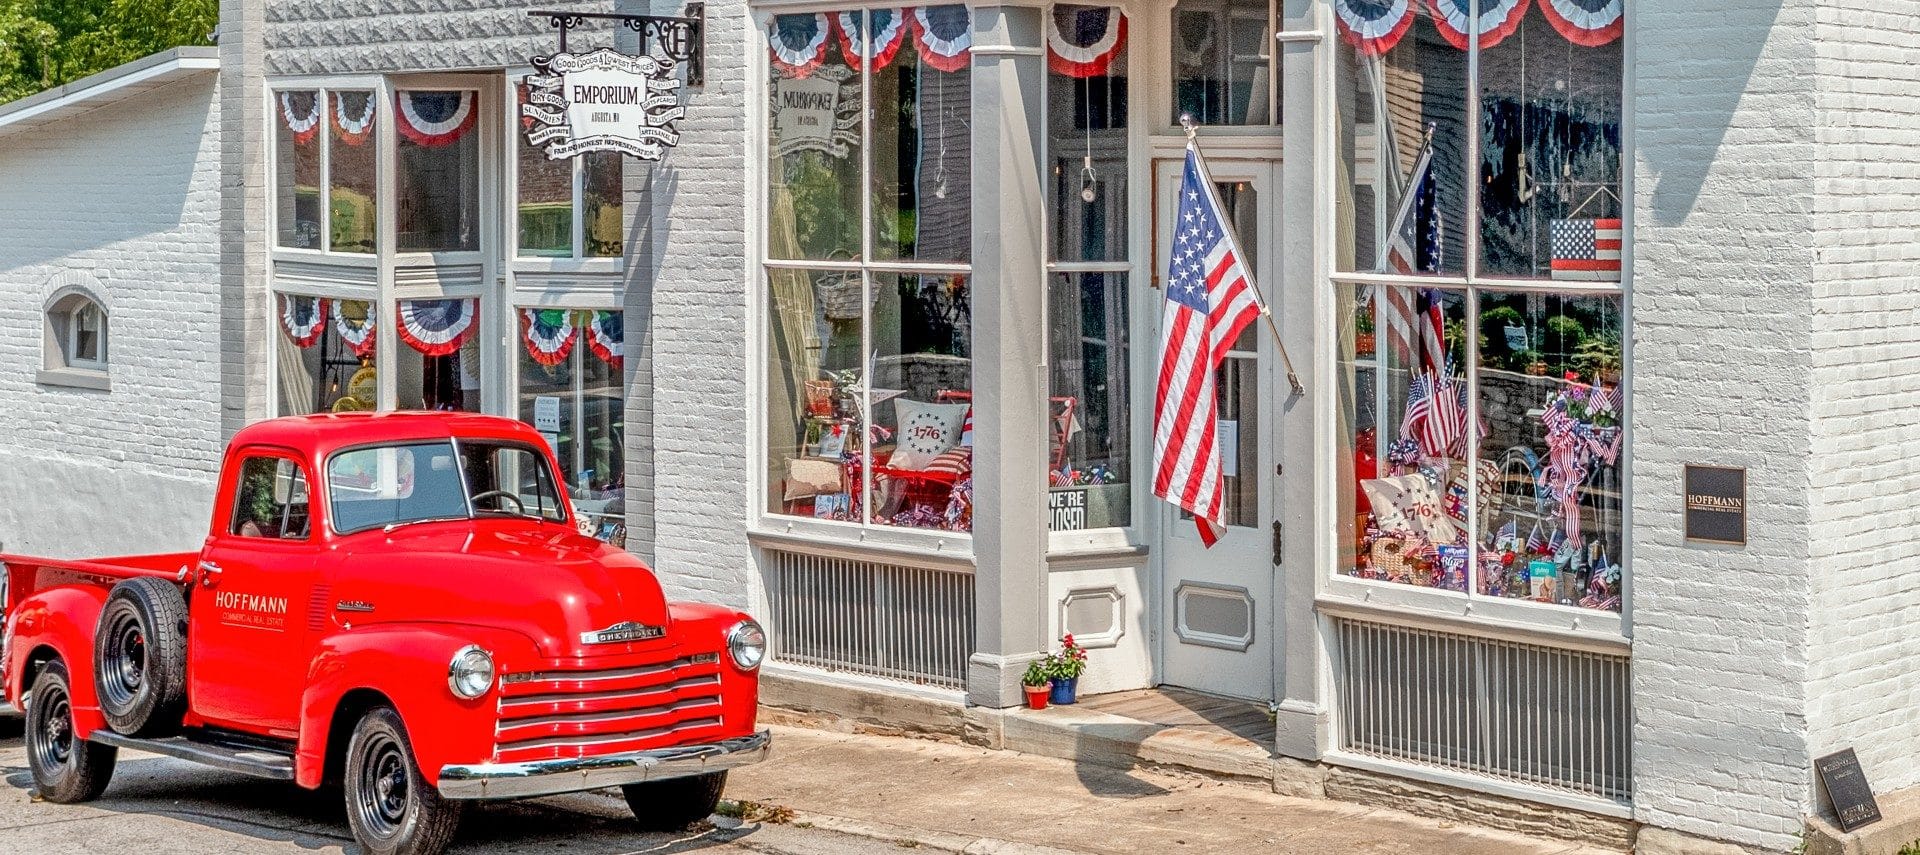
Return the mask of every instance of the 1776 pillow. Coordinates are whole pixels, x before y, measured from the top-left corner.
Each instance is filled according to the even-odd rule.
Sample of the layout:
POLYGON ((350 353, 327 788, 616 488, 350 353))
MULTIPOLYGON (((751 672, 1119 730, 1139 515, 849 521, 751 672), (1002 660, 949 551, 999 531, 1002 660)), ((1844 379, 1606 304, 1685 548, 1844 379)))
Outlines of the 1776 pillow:
POLYGON ((969 404, 939 404, 896 398, 894 402, 898 427, 895 450, 887 465, 894 469, 918 471, 926 469, 935 459, 958 444, 969 404))

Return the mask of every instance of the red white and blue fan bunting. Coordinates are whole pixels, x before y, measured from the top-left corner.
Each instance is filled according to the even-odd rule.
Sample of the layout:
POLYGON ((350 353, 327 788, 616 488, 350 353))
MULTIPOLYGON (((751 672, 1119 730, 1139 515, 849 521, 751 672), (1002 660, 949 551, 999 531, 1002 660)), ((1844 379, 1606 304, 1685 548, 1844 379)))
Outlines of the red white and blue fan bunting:
MULTIPOLYGON (((1477 28, 1480 48, 1484 50, 1492 48, 1518 29, 1523 19, 1530 0, 1482 0, 1477 28)), ((1470 16, 1468 0, 1427 0, 1436 29, 1453 46, 1462 50, 1468 49, 1473 29, 1469 27, 1470 16)))
POLYGON ((894 8, 877 8, 869 11, 872 33, 870 38, 859 11, 840 12, 835 15, 834 24, 844 60, 849 67, 858 69, 862 54, 867 54, 873 71, 881 70, 891 63, 904 43, 909 28, 905 10, 894 8))
POLYGON ((578 339, 578 330, 573 323, 573 312, 562 309, 528 309, 523 310, 523 336, 529 357, 542 365, 551 366, 562 364, 568 357, 578 339))
POLYGON ((347 301, 334 306, 333 315, 334 329, 357 357, 368 358, 374 354, 376 347, 376 324, 371 303, 347 301), (349 306, 357 307, 357 311, 348 311, 349 306))
POLYGON ((818 68, 825 59, 831 28, 826 14, 822 13, 771 14, 764 20, 771 63, 783 76, 791 78, 805 78, 818 68))
POLYGON ((303 146, 312 141, 318 132, 322 117, 319 93, 314 91, 282 91, 278 98, 282 119, 293 134, 295 143, 303 146))
POLYGON ((1595 47, 1607 44, 1621 37, 1624 23, 1623 0, 1540 0, 1540 6, 1545 16, 1558 32, 1569 41, 1582 46, 1595 47))
POLYGON ((922 60, 928 65, 942 72, 956 72, 969 66, 972 40, 972 21, 970 8, 964 5, 942 5, 913 8, 909 13, 922 60))
POLYGON ((324 335, 327 319, 327 300, 319 297, 288 295, 280 295, 280 317, 284 333, 293 344, 303 349, 313 346, 324 335))
POLYGON ((399 336, 405 343, 427 356, 443 356, 456 352, 466 340, 476 331, 477 301, 470 299, 403 300, 399 304, 399 336))
POLYGON ((331 111, 333 124, 343 142, 356 146, 364 144, 370 138, 375 118, 376 100, 372 92, 336 92, 331 95, 333 107, 331 111))
POLYGON ((1338 27, 1343 37, 1363 55, 1380 56, 1392 50, 1409 30, 1416 16, 1416 0, 1334 0, 1333 7, 1338 27))
POLYGON ((399 133, 422 147, 441 147, 457 142, 473 129, 477 120, 476 91, 400 91, 396 96, 399 133))
POLYGON ((618 371, 623 365, 623 313, 615 311, 594 311, 585 332, 590 349, 599 358, 618 371))
POLYGON ((1114 60, 1125 47, 1127 23, 1124 13, 1116 7, 1092 7, 1056 6, 1048 17, 1046 34, 1049 66, 1058 73, 1075 78, 1106 76, 1114 60))

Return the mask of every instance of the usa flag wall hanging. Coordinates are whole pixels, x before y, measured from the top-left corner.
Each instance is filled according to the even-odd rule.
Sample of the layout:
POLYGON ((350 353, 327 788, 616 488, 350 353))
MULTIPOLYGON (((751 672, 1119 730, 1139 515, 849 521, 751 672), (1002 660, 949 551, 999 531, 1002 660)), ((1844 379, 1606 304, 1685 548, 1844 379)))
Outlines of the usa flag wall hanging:
POLYGON ((470 299, 403 300, 399 304, 399 337, 407 344, 426 356, 444 356, 458 351, 462 344, 474 333, 477 314, 477 301, 470 299))
POLYGON ((398 120, 397 128, 404 137, 423 147, 441 147, 457 142, 475 127, 478 113, 476 108, 477 93, 472 91, 401 91, 396 94, 398 120))
POLYGON ((280 112, 297 145, 304 145, 312 141, 317 133, 322 119, 319 93, 314 91, 282 91, 279 95, 280 112))
POLYGON ((1550 276, 1556 280, 1621 281, 1622 220, 1615 219, 1553 219, 1550 224, 1550 276))
POLYGON ((1472 23, 1468 0, 1426 0, 1436 28, 1452 46, 1462 50, 1468 49, 1473 32, 1478 32, 1480 48, 1484 50, 1493 48, 1519 28, 1531 0, 1482 0, 1477 25, 1472 23))
POLYGON ((529 308, 523 310, 523 336, 529 357, 541 365, 554 366, 565 362, 578 338, 572 311, 561 309, 541 309, 529 308))
POLYGON ((1623 0, 1539 0, 1542 12, 1555 29, 1564 37, 1575 44, 1590 47, 1605 45, 1621 37, 1624 27, 1623 0))
POLYGON ((330 95, 333 106, 331 113, 332 122, 342 142, 356 146, 364 144, 370 137, 375 118, 376 100, 372 92, 335 92, 330 95))
POLYGON ((834 28, 838 38, 843 58, 848 67, 858 69, 863 56, 867 58, 873 71, 879 71, 891 63, 904 43, 909 27, 905 10, 893 8, 869 9, 867 22, 863 23, 861 11, 837 12, 834 21, 834 28))
POLYGON ((805 78, 818 68, 825 59, 831 29, 826 13, 798 13, 767 16, 765 23, 771 64, 784 76, 792 78, 805 78))
POLYGON ((622 367, 623 361, 622 353, 624 332, 622 312, 595 310, 585 332, 590 349, 599 358, 617 371, 622 367))
POLYGON ((282 294, 280 298, 280 316, 284 332, 292 343, 303 349, 313 346, 324 335, 327 319, 327 302, 324 298, 282 294))
POLYGON ((953 72, 966 68, 970 61, 972 22, 970 8, 964 5, 942 5, 914 8, 910 15, 917 45, 926 64, 940 71, 953 72))
POLYGON ((376 350, 376 322, 372 304, 361 301, 342 301, 334 307, 333 316, 334 329, 357 357, 370 358, 376 350))
POLYGON ((1127 28, 1126 15, 1117 7, 1091 7, 1057 6, 1047 18, 1048 65, 1056 72, 1074 78, 1098 77, 1107 75, 1112 62, 1125 47, 1127 28))
POLYGON ((1411 27, 1416 15, 1416 0, 1334 0, 1333 7, 1338 27, 1343 37, 1363 55, 1372 56, 1384 55, 1395 47, 1411 27))

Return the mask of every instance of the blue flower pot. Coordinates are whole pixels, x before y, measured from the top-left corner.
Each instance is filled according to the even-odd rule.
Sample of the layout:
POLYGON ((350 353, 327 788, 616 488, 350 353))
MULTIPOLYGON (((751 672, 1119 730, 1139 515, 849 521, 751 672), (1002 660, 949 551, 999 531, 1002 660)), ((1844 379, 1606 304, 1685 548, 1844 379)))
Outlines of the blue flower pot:
POLYGON ((1077 677, 1069 679, 1060 679, 1056 678, 1051 680, 1050 703, 1058 705, 1068 705, 1076 703, 1077 677))

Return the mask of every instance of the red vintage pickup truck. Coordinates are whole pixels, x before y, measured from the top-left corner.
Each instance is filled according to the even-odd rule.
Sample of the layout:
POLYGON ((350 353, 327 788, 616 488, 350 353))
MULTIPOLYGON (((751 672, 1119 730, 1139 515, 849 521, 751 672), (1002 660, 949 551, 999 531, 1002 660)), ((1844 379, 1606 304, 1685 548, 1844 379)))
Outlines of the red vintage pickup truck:
POLYGON ((714 809, 729 769, 765 759, 770 736, 756 727, 758 673, 767 641, 758 623, 730 607, 667 601, 648 567, 628 553, 579 534, 544 438, 518 421, 478 415, 387 413, 282 418, 251 425, 233 437, 218 484, 211 530, 200 552, 68 561, 0 554, 0 688, 26 713, 29 764, 36 787, 51 802, 81 802, 102 795, 121 747, 161 753, 310 788, 339 784, 354 837, 370 853, 432 853, 446 847, 467 800, 516 798, 617 786, 643 825, 680 828, 714 809))

